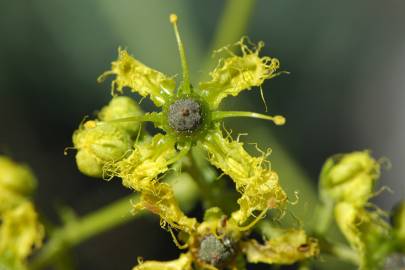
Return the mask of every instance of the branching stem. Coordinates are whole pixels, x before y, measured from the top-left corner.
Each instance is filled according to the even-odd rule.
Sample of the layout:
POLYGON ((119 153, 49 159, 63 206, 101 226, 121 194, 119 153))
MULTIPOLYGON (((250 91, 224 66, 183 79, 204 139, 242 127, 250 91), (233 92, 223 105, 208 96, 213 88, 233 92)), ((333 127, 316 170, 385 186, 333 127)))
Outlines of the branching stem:
POLYGON ((138 199, 138 195, 132 195, 121 199, 84 217, 71 222, 60 228, 55 230, 51 235, 49 240, 32 262, 30 269, 34 270, 41 269, 52 263, 56 257, 67 249, 76 245, 94 236, 117 226, 125 223, 135 218, 139 218, 140 214, 135 216, 130 213, 130 200, 138 199))

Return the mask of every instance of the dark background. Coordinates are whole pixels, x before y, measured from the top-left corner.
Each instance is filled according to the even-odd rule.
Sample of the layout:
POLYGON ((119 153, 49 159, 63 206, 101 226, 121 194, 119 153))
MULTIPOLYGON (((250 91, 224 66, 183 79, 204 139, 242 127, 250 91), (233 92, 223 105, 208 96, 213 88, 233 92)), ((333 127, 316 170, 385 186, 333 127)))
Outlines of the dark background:
MULTIPOLYGON (((85 115, 90 115, 110 100, 109 83, 97 84, 96 79, 116 57, 117 46, 123 46, 144 63, 167 74, 180 73, 180 64, 173 32, 167 16, 174 11, 180 16, 180 28, 186 48, 194 80, 202 74, 201 64, 208 48, 224 5, 220 0, 189 1, 143 0, 58 1, 0 0, 0 152, 30 165, 40 180, 36 200, 40 212, 58 224, 57 205, 69 205, 81 216, 129 193, 118 181, 110 182, 87 178, 79 173, 74 162, 74 150, 64 157, 63 148, 72 145, 71 135, 85 115)), ((329 1, 319 0, 257 0, 246 33, 253 41, 263 40, 266 44, 263 54, 277 57, 281 62, 282 69, 290 71, 291 75, 278 77, 265 83, 263 87, 271 114, 284 114, 287 118, 287 126, 277 127, 260 120, 249 120, 247 125, 239 126, 240 121, 230 121, 226 124, 236 132, 249 132, 246 142, 258 142, 262 148, 273 147, 273 168, 281 167, 280 178, 288 175, 289 166, 298 166, 316 186, 317 177, 324 160, 331 154, 371 148, 375 157, 389 157, 393 168, 384 170, 380 185, 390 186, 395 193, 383 193, 376 201, 381 208, 388 209, 405 194, 404 178, 405 98, 405 68, 404 1, 358 0, 329 1), (293 161, 277 160, 277 154, 285 150, 293 161)), ((156 218, 142 218, 85 242, 72 253, 78 269, 129 269, 136 264, 137 255, 149 259, 174 259, 178 253, 167 233, 160 229, 156 218)), ((265 112, 258 90, 253 90, 231 99, 225 104, 227 108, 265 112)), ((143 103, 144 110, 151 110, 147 103, 143 103)), ((291 191, 300 186, 288 186, 291 191)))

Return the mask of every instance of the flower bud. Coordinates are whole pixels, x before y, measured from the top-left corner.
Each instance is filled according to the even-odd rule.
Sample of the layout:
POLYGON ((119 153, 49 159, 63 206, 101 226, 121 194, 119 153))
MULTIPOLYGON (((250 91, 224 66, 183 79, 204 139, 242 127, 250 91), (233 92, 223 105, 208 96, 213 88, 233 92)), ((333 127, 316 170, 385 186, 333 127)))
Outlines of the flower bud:
POLYGON ((27 200, 16 207, 3 213, 1 217, 2 223, 0 227, 0 254, 8 254, 13 257, 18 259, 23 260, 32 252, 33 248, 37 248, 41 246, 44 233, 44 228, 40 223, 36 212, 32 203, 27 200))
POLYGON ((94 121, 88 121, 73 133, 73 142, 78 151, 76 155, 76 162, 78 167, 81 172, 89 176, 96 177, 101 177, 103 173, 103 167, 106 162, 120 160, 125 157, 125 154, 132 148, 132 141, 130 135, 122 129, 106 123, 98 124, 94 121))
POLYGON ((218 207, 214 207, 207 209, 204 214, 204 221, 207 222, 215 220, 219 220, 225 215, 222 210, 218 207))
POLYGON ((9 191, 17 193, 26 196, 31 194, 35 188, 37 183, 35 178, 31 170, 27 166, 18 164, 6 157, 0 155, 0 186, 9 191))
MULTIPOLYGON (((100 120, 104 121, 108 121, 125 118, 137 116, 141 115, 143 113, 136 102, 132 99, 128 97, 124 96, 115 96, 110 102, 107 106, 103 107, 98 116, 100 120)), ((127 132, 132 136, 136 136, 140 127, 139 123, 132 121, 127 122, 119 123, 114 123, 114 125, 123 129, 127 132)))
POLYGON ((324 201, 332 199, 336 201, 345 201, 360 206, 364 205, 373 194, 375 183, 380 174, 380 166, 378 162, 371 157, 369 151, 363 151, 334 156, 328 159, 323 166, 320 177, 320 188, 324 201))

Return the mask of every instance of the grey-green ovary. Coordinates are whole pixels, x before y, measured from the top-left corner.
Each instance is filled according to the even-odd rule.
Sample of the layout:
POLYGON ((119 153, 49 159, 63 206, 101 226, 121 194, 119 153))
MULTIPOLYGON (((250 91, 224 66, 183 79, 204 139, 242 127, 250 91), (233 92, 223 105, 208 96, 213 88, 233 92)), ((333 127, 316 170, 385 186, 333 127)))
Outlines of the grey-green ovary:
POLYGON ((201 242, 198 254, 199 259, 208 264, 212 265, 216 267, 220 267, 230 259, 235 254, 231 240, 227 237, 222 238, 224 239, 219 239, 210 233, 209 235, 205 236, 201 242))
POLYGON ((178 132, 184 132, 191 133, 199 128, 202 122, 202 110, 201 106, 198 102, 193 99, 188 98, 186 99, 182 99, 178 100, 169 106, 169 111, 168 116, 169 124, 171 128, 178 132))

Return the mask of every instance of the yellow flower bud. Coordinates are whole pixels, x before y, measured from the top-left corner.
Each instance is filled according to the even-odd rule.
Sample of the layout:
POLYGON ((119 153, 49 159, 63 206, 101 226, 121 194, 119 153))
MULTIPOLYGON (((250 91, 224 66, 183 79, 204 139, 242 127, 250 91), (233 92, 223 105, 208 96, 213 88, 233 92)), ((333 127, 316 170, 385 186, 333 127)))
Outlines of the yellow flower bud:
POLYGON ((94 125, 95 121, 88 121, 73 133, 73 142, 75 147, 78 151, 76 155, 76 162, 78 167, 81 172, 89 176, 96 177, 101 177, 103 174, 103 167, 106 162, 121 160, 130 150, 133 143, 129 134, 122 129, 106 123, 103 123, 94 125))
POLYGON ((373 194, 374 190, 375 184, 380 174, 380 166, 378 162, 370 156, 369 150, 340 155, 337 155, 328 159, 322 169, 320 179, 320 189, 324 200, 332 199, 336 201, 344 201, 352 203, 359 206, 363 206, 373 194))
POLYGON ((33 205, 27 197, 31 194, 36 186, 36 180, 30 169, 27 166, 18 164, 6 157, 0 155, 0 269, 25 269, 25 259, 31 253, 32 249, 41 245, 44 232, 43 228, 39 221, 33 205))
POLYGON ((5 254, 17 259, 23 260, 31 253, 33 248, 37 248, 41 246, 44 233, 44 228, 39 222, 37 214, 31 202, 26 201, 18 206, 3 213, 1 216, 2 223, 0 227, 0 255, 5 254))
MULTIPOLYGON (((143 113, 136 102, 132 99, 128 97, 124 96, 115 96, 110 102, 107 106, 103 107, 98 116, 100 120, 104 121, 108 121, 125 118, 142 115, 143 113)), ((133 121, 118 123, 114 123, 115 126, 123 129, 128 132, 132 136, 136 136, 140 127, 140 124, 133 121)))
POLYGON ((37 183, 36 179, 32 172, 27 166, 18 164, 6 157, 0 155, 0 186, 7 190, 11 191, 24 196, 30 195, 35 188, 37 183))

